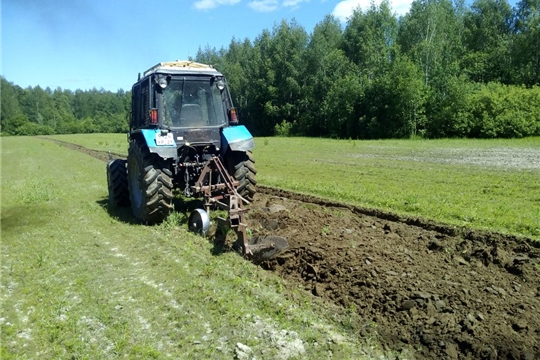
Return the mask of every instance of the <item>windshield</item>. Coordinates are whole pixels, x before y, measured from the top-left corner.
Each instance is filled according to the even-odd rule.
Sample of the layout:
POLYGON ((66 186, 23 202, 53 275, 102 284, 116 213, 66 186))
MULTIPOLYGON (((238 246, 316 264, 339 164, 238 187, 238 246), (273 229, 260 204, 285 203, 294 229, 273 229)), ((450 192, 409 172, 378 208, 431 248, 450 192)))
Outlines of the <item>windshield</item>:
POLYGON ((212 83, 208 77, 204 79, 172 79, 168 85, 163 91, 163 108, 164 112, 163 119, 164 125, 171 127, 194 127, 219 126, 226 123, 226 117, 224 109, 220 90, 212 83))

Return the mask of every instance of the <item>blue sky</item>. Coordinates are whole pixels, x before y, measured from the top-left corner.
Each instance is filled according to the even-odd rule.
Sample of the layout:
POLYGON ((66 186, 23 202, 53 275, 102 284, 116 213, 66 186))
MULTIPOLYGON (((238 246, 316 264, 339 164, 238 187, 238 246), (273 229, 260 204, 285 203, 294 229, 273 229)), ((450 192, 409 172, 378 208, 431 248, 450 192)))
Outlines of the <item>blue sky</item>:
MULTIPOLYGON (((326 14, 334 14, 345 23, 355 7, 368 8, 369 0, 134 0, 2 0, 2 75, 9 81, 23 87, 39 85, 43 88, 83 89, 100 88, 113 91, 120 89, 129 90, 139 74, 159 62, 183 59, 195 55, 199 47, 227 47, 233 37, 242 40, 246 38, 253 40, 265 29, 270 29, 283 19, 289 20, 294 19, 310 33, 326 14)), ((404 14, 409 8, 410 0, 393 0, 393 8, 398 13, 404 14)))

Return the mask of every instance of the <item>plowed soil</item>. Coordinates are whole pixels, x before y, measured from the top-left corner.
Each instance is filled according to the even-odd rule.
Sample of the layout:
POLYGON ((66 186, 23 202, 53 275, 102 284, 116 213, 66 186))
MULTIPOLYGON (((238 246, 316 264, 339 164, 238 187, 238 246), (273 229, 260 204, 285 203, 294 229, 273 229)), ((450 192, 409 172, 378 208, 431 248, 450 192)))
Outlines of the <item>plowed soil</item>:
POLYGON ((263 188, 251 208, 248 224, 257 236, 276 235, 287 238, 291 248, 261 265, 266 269, 276 272, 289 281, 300 284, 314 295, 356 310, 367 323, 376 326, 364 326, 359 336, 365 336, 368 331, 376 331, 381 341, 393 350, 408 347, 415 349, 418 358, 485 359, 540 359, 540 245, 532 241, 493 233, 485 233, 435 224, 421 219, 405 218, 372 210, 353 207, 278 190, 263 188))
MULTIPOLYGON (((355 310, 366 323, 359 326, 359 337, 375 335, 387 347, 394 350, 405 348, 414 349, 417 358, 480 359, 540 359, 540 243, 507 235, 450 227, 415 218, 407 218, 375 210, 359 208, 275 189, 261 187, 246 220, 254 235, 264 236, 271 235, 283 236, 289 241, 290 249, 261 264, 263 268, 275 272, 292 284, 299 284, 315 296, 355 310)), ((71 145, 66 145, 102 160, 108 159, 105 153, 71 145)))

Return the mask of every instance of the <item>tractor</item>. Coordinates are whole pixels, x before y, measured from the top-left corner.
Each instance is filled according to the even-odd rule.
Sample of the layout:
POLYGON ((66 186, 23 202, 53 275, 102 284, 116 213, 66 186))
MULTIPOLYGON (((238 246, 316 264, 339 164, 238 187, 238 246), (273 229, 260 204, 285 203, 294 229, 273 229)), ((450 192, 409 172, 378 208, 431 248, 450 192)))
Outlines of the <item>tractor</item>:
POLYGON ((267 258, 287 247, 287 240, 277 237, 248 239, 246 234, 245 213, 256 192, 256 170, 253 155, 254 139, 245 126, 239 124, 238 116, 232 101, 225 77, 211 66, 191 61, 160 62, 140 75, 132 88, 132 106, 129 132, 126 137, 129 143, 127 160, 121 159, 110 160, 107 165, 107 175, 110 207, 131 206, 133 214, 140 223, 151 225, 162 222, 174 210, 173 201, 177 195, 184 198, 201 198, 203 205, 190 214, 188 224, 190 230, 204 236, 208 235, 210 224, 210 210, 217 208, 227 211, 227 218, 217 217, 218 225, 235 230, 240 250, 247 256, 267 258))

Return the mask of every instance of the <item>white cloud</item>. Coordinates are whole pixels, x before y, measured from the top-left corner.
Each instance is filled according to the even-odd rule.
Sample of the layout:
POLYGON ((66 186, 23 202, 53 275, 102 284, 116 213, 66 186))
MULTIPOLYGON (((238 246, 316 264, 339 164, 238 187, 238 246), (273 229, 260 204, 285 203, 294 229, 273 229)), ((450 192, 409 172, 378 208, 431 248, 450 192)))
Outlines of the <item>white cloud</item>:
POLYGON ((410 0, 393 0, 391 4, 393 9, 397 14, 397 15, 402 16, 406 14, 410 9, 412 1, 410 0))
POLYGON ((297 8, 300 3, 304 2, 308 2, 311 0, 284 0, 283 2, 283 6, 286 7, 297 8))
POLYGON ((364 9, 370 4, 370 0, 344 0, 337 4, 331 14, 338 18, 341 22, 345 23, 352 14, 357 7, 364 9))
POLYGON ((215 8, 222 5, 234 5, 240 2, 240 0, 199 0, 194 3, 194 7, 198 10, 207 10, 215 8))
POLYGON ((273 11, 277 9, 279 4, 277 0, 257 0, 249 3, 248 6, 255 11, 260 12, 269 12, 273 11))
MULTIPOLYGON (((371 0, 344 0, 336 5, 332 13, 337 18, 344 24, 353 13, 356 8, 359 7, 364 11, 368 9, 371 4, 371 0)), ((390 2, 393 13, 394 12, 398 15, 405 15, 409 11, 412 0, 391 0, 390 2)), ((380 4, 381 0, 375 0, 375 4, 378 5, 380 4)))

